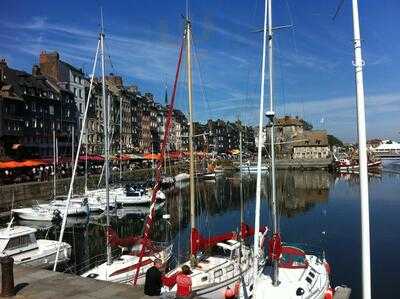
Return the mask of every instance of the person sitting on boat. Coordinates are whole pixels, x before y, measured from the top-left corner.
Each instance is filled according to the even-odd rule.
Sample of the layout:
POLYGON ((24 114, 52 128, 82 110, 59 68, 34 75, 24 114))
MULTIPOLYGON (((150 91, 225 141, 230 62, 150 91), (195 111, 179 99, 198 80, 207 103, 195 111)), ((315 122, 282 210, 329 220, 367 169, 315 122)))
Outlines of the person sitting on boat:
POLYGON ((162 267, 162 263, 161 259, 155 259, 154 261, 154 265, 150 268, 147 270, 145 280, 144 290, 144 294, 148 296, 160 296, 161 292, 162 282, 162 274, 160 270, 162 267))
POLYGON ((182 272, 177 275, 176 280, 177 287, 176 296, 177 299, 188 299, 193 297, 192 290, 192 281, 190 276, 188 276, 192 273, 189 266, 187 265, 183 265, 182 268, 182 272))

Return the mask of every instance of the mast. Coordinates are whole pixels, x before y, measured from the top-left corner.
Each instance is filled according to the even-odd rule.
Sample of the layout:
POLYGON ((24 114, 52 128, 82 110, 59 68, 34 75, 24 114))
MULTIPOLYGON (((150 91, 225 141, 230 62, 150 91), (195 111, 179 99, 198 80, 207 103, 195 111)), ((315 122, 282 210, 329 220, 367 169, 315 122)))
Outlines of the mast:
POLYGON ((86 140, 85 147, 85 194, 87 194, 88 190, 88 131, 87 124, 85 124, 86 128, 85 129, 86 140))
MULTIPOLYGON (((192 83, 191 60, 191 24, 187 13, 185 25, 185 33, 187 61, 187 85, 188 91, 189 113, 189 141, 190 163, 190 169, 189 173, 190 177, 190 222, 192 231, 196 228, 195 219, 195 181, 194 164, 193 141, 193 116, 192 93, 192 83)), ((192 254, 191 259, 193 263, 195 258, 192 254)))
POLYGON ((364 90, 363 81, 363 68, 364 62, 362 59, 361 43, 359 19, 358 8, 358 0, 352 0, 354 40, 354 56, 355 78, 356 86, 357 108, 358 139, 359 149, 360 182, 361 210, 361 224, 362 246, 362 271, 363 293, 363 298, 367 299, 371 299, 371 281, 370 258, 370 234, 369 211, 368 177, 367 160, 366 132, 365 115, 364 90))
MULTIPOLYGON (((53 130, 53 199, 55 199, 56 195, 56 141, 55 132, 55 128, 53 130)), ((55 124, 53 125, 55 126, 55 124)))
POLYGON ((109 207, 109 135, 109 101, 107 101, 106 93, 105 76, 104 51, 104 41, 105 33, 104 35, 103 17, 102 8, 101 10, 101 31, 100 35, 101 53, 101 61, 102 83, 102 89, 103 111, 104 135, 105 157, 105 178, 106 200, 106 226, 107 258, 107 265, 111 265, 111 248, 110 246, 108 230, 110 226, 109 207))
POLYGON ((257 164, 257 172, 256 195, 255 218, 255 225, 253 257, 253 277, 254 284, 253 288, 256 289, 256 285, 258 274, 259 245, 259 239, 260 217, 261 195, 261 171, 262 157, 263 135, 264 102, 265 75, 266 53, 266 40, 267 12, 267 1, 271 0, 265 0, 264 18, 263 43, 262 67, 261 80, 260 102, 259 119, 258 147, 257 164))
MULTIPOLYGON (((275 117, 273 97, 273 39, 272 16, 272 0, 268 0, 268 22, 268 53, 269 75, 269 94, 270 106, 269 110, 266 115, 269 119, 270 123, 270 140, 271 162, 271 191, 272 199, 271 203, 272 215, 272 227, 274 235, 279 234, 279 231, 277 222, 276 199, 276 183, 275 166, 274 129, 274 117, 275 117)), ((273 263, 273 273, 272 278, 274 287, 278 285, 278 260, 274 258, 273 263)))
MULTIPOLYGON (((69 187, 66 203, 64 211, 62 224, 59 237, 56 255, 55 262, 53 267, 53 271, 56 271, 58 262, 59 254, 62 242, 66 224, 67 218, 68 213, 67 212, 69 208, 75 176, 77 168, 78 160, 78 155, 75 159, 72 172, 72 175, 69 187)), ((89 102, 91 95, 93 84, 94 76, 96 68, 99 50, 100 44, 100 39, 97 45, 96 51, 91 77, 89 91, 86 103, 85 111, 82 124, 86 125, 87 114, 89 106, 89 102)), ((78 147, 77 149, 79 153, 81 148, 83 138, 84 128, 81 129, 78 143, 78 147)))
POLYGON ((243 127, 239 126, 239 149, 240 153, 239 157, 240 169, 240 226, 243 222, 244 224, 243 213, 243 185, 242 178, 243 180, 242 169, 242 164, 243 166, 242 157, 242 128, 243 127))
POLYGON ((120 134, 120 141, 119 139, 120 147, 120 157, 119 162, 120 166, 119 173, 119 177, 120 183, 122 180, 122 105, 122 97, 120 97, 120 113, 119 118, 120 118, 119 122, 120 134))
MULTIPOLYGON (((72 164, 74 160, 75 160, 74 157, 75 159, 74 142, 75 140, 74 139, 75 129, 74 131, 74 126, 72 126, 72 130, 71 143, 71 162, 72 164)), ((72 165, 71 163, 71 169, 72 167, 72 165)), ((73 194, 73 190, 72 188, 72 192, 73 194)), ((73 186, 72 187, 73 189, 73 186)))

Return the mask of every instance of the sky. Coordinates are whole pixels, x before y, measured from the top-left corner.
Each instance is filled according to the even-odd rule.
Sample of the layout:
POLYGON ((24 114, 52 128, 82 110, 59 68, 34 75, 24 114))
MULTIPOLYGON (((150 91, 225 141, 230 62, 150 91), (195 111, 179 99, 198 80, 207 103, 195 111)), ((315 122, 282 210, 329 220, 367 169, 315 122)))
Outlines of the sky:
MULTIPOLYGON (((42 50, 59 52, 62 60, 84 69, 87 74, 91 73, 100 27, 100 6, 103 7, 106 49, 106 72, 121 75, 126 85, 137 85, 142 92, 151 92, 162 104, 166 85, 170 95, 183 33, 183 19, 186 9, 184 0, 76 1, 54 1, 2 0, 0 6, 0 57, 6 58, 10 67, 30 72, 33 64, 38 63, 39 54, 42 50)), ((345 0, 337 19, 331 20, 340 1, 332 0, 273 0, 273 26, 294 24, 291 28, 274 31, 273 67, 274 107, 278 116, 297 115, 312 123, 316 129, 325 129, 345 141, 352 142, 357 139, 355 85, 354 80, 351 1, 345 0)), ((263 21, 264 1, 203 0, 199 1, 188 1, 193 31, 192 57, 194 93, 194 120, 203 121, 209 118, 219 118, 230 120, 240 119, 249 124, 256 125, 258 121, 261 76, 262 34, 254 32, 262 27, 263 21)), ((399 0, 365 1, 359 2, 363 52, 367 126, 367 138, 382 138, 399 139, 400 93, 400 19, 398 15, 400 4, 399 0)), ((177 107, 187 113, 186 67, 185 61, 182 66, 177 95, 177 107)), ((268 89, 266 91, 265 110, 269 109, 268 89)))

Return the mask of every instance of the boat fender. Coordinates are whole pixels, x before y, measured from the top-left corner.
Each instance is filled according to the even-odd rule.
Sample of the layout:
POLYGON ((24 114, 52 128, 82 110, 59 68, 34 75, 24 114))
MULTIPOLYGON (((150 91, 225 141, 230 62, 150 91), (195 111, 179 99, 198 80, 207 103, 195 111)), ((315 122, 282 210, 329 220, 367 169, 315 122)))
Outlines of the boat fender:
POLYGON ((240 283, 238 280, 235 284, 234 290, 236 291, 234 291, 237 298, 239 296, 240 288, 240 283))
POLYGON ((328 288, 325 293, 324 298, 325 299, 333 299, 333 290, 332 288, 328 288))
POLYGON ((331 268, 328 262, 324 261, 324 266, 328 275, 331 273, 331 268))
POLYGON ((226 298, 224 299, 232 299, 236 298, 235 291, 233 290, 228 286, 225 291, 224 297, 226 298))

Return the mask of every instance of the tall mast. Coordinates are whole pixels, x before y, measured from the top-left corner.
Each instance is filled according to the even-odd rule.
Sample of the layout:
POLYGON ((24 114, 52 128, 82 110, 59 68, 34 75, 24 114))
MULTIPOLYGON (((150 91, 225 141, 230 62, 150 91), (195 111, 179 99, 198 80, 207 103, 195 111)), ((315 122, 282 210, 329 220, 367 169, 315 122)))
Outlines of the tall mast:
POLYGON ((267 0, 265 0, 264 20, 263 41, 262 69, 261 78, 260 104, 259 117, 258 149, 257 162, 257 172, 256 195, 255 218, 255 225, 253 257, 254 259, 253 264, 253 268, 254 284, 253 288, 256 289, 256 285, 258 274, 259 245, 259 241, 260 217, 261 195, 261 168, 262 160, 263 134, 264 103, 265 76, 266 52, 267 12, 267 0))
MULTIPOLYGON (((189 141, 190 163, 190 173, 189 171, 190 179, 190 222, 192 230, 196 228, 195 219, 195 183, 194 176, 195 178, 194 167, 193 139, 193 116, 192 93, 192 83, 191 60, 191 25, 188 14, 186 20, 185 37, 186 41, 187 67, 187 83, 188 91, 189 113, 189 141)), ((192 255, 191 260, 194 260, 192 255)))
POLYGON ((102 82, 102 89, 103 111, 104 135, 105 157, 105 177, 106 199, 106 225, 107 259, 107 265, 111 265, 111 248, 110 246, 108 230, 110 226, 109 207, 109 135, 109 114, 109 104, 107 100, 106 94, 105 75, 104 52, 104 36, 105 38, 103 23, 103 14, 101 8, 101 31, 100 35, 101 51, 101 60, 102 82))
MULTIPOLYGON (((276 183, 275 166, 274 129, 274 117, 275 117, 273 97, 273 40, 272 17, 272 0, 268 0, 268 22, 268 43, 269 77, 269 94, 270 106, 269 110, 266 115, 269 119, 270 123, 270 140, 271 162, 271 195, 272 199, 271 203, 272 215, 272 224, 273 234, 279 233, 277 221, 276 202, 276 183)), ((272 274, 273 285, 278 286, 278 260, 274 258, 273 263, 273 276, 272 274)))
POLYGON ((243 216, 243 185, 242 178, 243 180, 242 169, 242 164, 243 166, 242 157, 242 128, 240 124, 239 129, 239 149, 240 153, 239 158, 240 168, 239 166, 240 172, 240 223, 241 225, 244 221, 243 216))
MULTIPOLYGON (((72 164, 75 160, 75 149, 74 151, 75 143, 74 145, 75 139, 74 137, 75 133, 74 126, 72 126, 72 131, 71 135, 72 133, 71 140, 71 167, 72 169, 72 164)), ((73 190, 72 188, 72 192, 73 194, 73 190)), ((73 186, 72 187, 73 189, 73 186)))
POLYGON ((85 194, 87 194, 88 190, 88 131, 87 124, 85 124, 85 132, 86 138, 85 149, 85 194))
POLYGON ((120 144, 120 156, 119 179, 121 183, 122 177, 122 106, 123 108, 122 101, 122 95, 120 98, 120 111, 119 120, 120 138, 119 142, 120 144))
POLYGON ((360 176, 361 215, 362 254, 362 271, 363 293, 363 299, 371 299, 371 281, 370 258, 370 234, 369 211, 368 177, 367 160, 366 132, 365 115, 364 90, 363 83, 363 68, 364 62, 362 59, 361 43, 359 19, 358 8, 358 0, 352 0, 353 18, 354 42, 354 52, 355 62, 354 60, 356 86, 357 108, 358 134, 359 154, 360 176))
POLYGON ((55 124, 54 122, 53 137, 53 196, 54 200, 56 196, 56 145, 55 128, 55 124))

